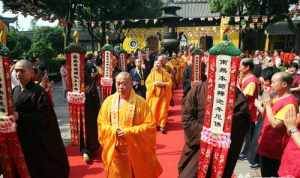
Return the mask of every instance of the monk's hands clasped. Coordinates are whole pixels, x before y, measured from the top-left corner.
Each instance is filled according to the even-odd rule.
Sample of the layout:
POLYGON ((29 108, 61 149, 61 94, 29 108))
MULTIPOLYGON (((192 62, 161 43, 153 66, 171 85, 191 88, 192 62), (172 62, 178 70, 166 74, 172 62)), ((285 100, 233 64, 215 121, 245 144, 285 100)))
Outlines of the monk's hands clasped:
POLYGON ((0 123, 0 132, 3 133, 8 133, 15 132, 16 130, 16 121, 18 117, 18 115, 19 114, 15 113, 12 115, 4 114, 6 115, 2 116, 0 123))
POLYGON ((165 85, 165 83, 161 81, 155 81, 154 84, 154 86, 160 87, 164 87, 165 85))
POLYGON ((270 93, 265 92, 262 96, 262 102, 264 106, 271 106, 271 98, 270 93))
POLYGON ((122 137, 125 136, 125 133, 123 129, 119 128, 117 128, 116 132, 118 137, 122 137))
POLYGON ((291 107, 285 115, 284 123, 288 131, 289 130, 293 128, 297 128, 297 126, 299 123, 300 119, 300 115, 296 113, 296 111, 294 107, 292 107, 292 109, 291 107))

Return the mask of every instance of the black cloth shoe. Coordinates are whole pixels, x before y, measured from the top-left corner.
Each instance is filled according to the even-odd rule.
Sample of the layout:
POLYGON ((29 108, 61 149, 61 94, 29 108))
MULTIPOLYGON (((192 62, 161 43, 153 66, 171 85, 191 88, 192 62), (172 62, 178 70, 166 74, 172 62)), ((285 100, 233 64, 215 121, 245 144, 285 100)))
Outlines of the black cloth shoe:
POLYGON ((238 158, 238 160, 247 160, 247 155, 241 154, 240 154, 238 158))
POLYGON ((160 130, 160 131, 162 134, 166 134, 167 132, 167 130, 166 129, 161 127, 160 130))
POLYGON ((257 163, 255 164, 250 164, 250 168, 255 169, 259 168, 261 166, 257 163))

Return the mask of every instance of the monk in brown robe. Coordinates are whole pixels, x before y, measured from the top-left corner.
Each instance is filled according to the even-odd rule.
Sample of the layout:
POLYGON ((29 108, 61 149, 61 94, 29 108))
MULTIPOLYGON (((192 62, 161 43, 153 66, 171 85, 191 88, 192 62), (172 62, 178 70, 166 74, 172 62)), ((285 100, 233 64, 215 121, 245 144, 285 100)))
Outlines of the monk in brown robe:
MULTIPOLYGON (((178 165, 179 174, 179 178, 196 178, 197 174, 199 155, 201 133, 203 125, 204 119, 205 107, 205 103, 207 95, 207 82, 201 82, 191 89, 184 100, 182 112, 183 113, 182 118, 183 125, 185 138, 185 144, 183 149, 181 158, 178 165)), ((243 142, 244 137, 249 127, 250 123, 250 115, 248 109, 247 102, 245 97, 237 88, 235 105, 232 125, 231 140, 231 144, 228 155, 223 178, 230 178, 232 174, 240 152, 243 142)), ((206 177, 210 177, 210 173, 208 173, 206 177)), ((210 172, 210 168, 208 171, 210 172)))
POLYGON ((17 133, 22 147, 26 162, 31 178, 69 178, 69 163, 60 132, 56 115, 52 106, 48 100, 48 96, 45 90, 40 85, 33 83, 33 67, 31 62, 25 60, 21 60, 16 63, 15 67, 17 79, 20 81, 20 85, 16 86, 13 90, 13 96, 14 110, 18 115, 16 123, 17 125, 17 133))

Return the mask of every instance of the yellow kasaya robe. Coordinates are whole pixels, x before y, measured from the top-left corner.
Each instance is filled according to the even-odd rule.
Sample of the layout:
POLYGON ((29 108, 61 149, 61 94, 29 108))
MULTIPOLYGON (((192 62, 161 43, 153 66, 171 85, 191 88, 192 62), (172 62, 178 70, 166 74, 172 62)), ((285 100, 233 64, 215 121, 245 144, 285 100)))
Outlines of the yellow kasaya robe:
POLYGON ((186 63, 187 64, 191 57, 191 55, 182 55, 181 57, 185 64, 186 63))
POLYGON ((99 140, 102 147, 102 158, 104 165, 106 176, 106 178, 157 178, 162 173, 162 169, 155 154, 156 136, 155 120, 148 105, 144 99, 138 95, 132 90, 129 99, 119 106, 120 100, 119 94, 117 92, 106 99, 102 105, 98 117, 99 140), (126 136, 118 138, 116 132, 117 127, 123 129, 126 136))
POLYGON ((156 125, 162 128, 164 128, 167 122, 168 114, 168 110, 170 102, 172 95, 172 81, 170 76, 169 73, 162 69, 159 71, 155 69, 152 69, 146 80, 146 90, 147 88, 146 95, 146 100, 149 105, 154 116, 156 120, 156 125), (153 85, 155 81, 162 81, 167 83, 167 85, 163 87, 158 87, 153 85))
POLYGON ((178 62, 177 58, 172 58, 167 64, 167 66, 169 62, 173 69, 172 79, 173 77, 173 86, 174 90, 176 87, 177 89, 181 81, 180 78, 180 72, 179 74, 180 65, 179 60, 178 62))
POLYGON ((182 84, 183 80, 183 73, 187 63, 185 61, 182 57, 178 57, 179 64, 179 68, 178 72, 180 84, 182 84))

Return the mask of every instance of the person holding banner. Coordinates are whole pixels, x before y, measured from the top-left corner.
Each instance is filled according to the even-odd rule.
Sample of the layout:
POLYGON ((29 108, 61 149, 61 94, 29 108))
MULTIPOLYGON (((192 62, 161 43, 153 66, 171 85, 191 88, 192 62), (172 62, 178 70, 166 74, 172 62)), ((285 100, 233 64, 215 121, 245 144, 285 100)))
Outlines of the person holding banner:
POLYGON ((171 77, 168 72, 164 69, 162 64, 164 59, 164 55, 160 55, 154 64, 154 67, 150 73, 146 80, 146 86, 147 90, 146 95, 146 100, 149 105, 154 116, 156 120, 156 125, 164 135, 166 132, 166 127, 168 116, 168 110, 170 103, 170 102, 172 95, 172 81, 171 77))
POLYGON ((21 60, 16 63, 15 67, 17 78, 21 84, 13 89, 13 99, 15 112, 17 112, 17 131, 24 154, 31 178, 67 178, 69 175, 69 165, 63 142, 59 129, 56 115, 53 108, 50 104, 48 100, 47 94, 41 86, 33 82, 33 68, 32 63, 26 60, 21 60))
POLYGON ((244 136, 249 128, 250 120, 250 114, 248 108, 247 102, 245 97, 237 87, 238 70, 240 65, 240 55, 241 51, 230 42, 227 35, 225 35, 223 41, 209 49, 208 71, 207 80, 195 84, 185 98, 183 103, 182 112, 182 119, 185 138, 185 143, 180 161, 178 165, 179 174, 179 178, 217 178, 231 178, 243 143, 244 136))
MULTIPOLYGON (((179 178, 197 178, 197 172, 198 164, 199 159, 200 143, 201 132, 203 125, 205 106, 205 102, 207 95, 207 82, 200 82, 200 83, 191 88, 184 101, 182 113, 182 122, 184 130, 185 139, 185 143, 180 160, 178 164, 179 178)), ((239 153, 241 149, 244 137, 249 127, 250 120, 249 117, 250 117, 249 113, 246 99, 239 89, 236 88, 236 94, 233 117, 232 125, 231 138, 232 141, 230 146, 227 160, 223 176, 223 178, 227 178, 231 177, 235 167, 238 157, 239 153)), ((208 178, 210 177, 208 172, 207 177, 208 178)))
POLYGON ((102 158, 104 165, 104 169, 106 174, 106 178, 157 178, 162 173, 162 169, 155 154, 156 135, 155 124, 155 119, 152 114, 150 108, 144 99, 135 93, 132 87, 132 81, 129 73, 125 72, 121 72, 116 77, 116 84, 117 92, 107 97, 101 107, 98 117, 99 140, 103 149, 102 154, 102 158))

